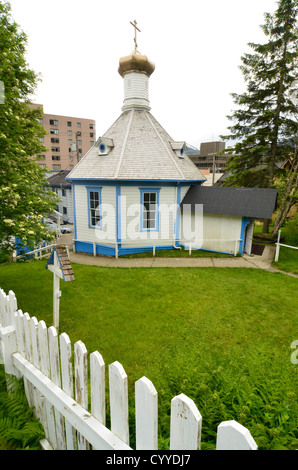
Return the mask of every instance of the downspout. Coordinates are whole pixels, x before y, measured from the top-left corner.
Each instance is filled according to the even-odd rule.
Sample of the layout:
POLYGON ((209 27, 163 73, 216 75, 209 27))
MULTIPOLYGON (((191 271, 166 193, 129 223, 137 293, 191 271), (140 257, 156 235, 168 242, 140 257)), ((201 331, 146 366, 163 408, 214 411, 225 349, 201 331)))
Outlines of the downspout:
POLYGON ((177 204, 176 217, 175 232, 177 232, 173 235, 175 235, 175 243, 173 244, 173 248, 177 250, 181 250, 181 248, 180 246, 176 246, 176 242, 178 241, 179 235, 179 225, 180 221, 179 219, 179 215, 178 211, 180 210, 181 190, 181 188, 178 182, 178 184, 176 187, 176 198, 177 204))

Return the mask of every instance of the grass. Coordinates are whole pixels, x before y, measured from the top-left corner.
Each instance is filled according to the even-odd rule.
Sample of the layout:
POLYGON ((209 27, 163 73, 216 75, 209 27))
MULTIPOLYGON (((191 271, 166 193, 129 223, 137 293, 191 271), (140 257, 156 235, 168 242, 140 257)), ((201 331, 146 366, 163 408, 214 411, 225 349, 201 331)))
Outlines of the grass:
POLYGON ((284 271, 295 274, 298 274, 298 250, 281 246, 280 249, 279 257, 278 262, 273 261, 272 266, 284 271))
MULTIPOLYGON (((89 353, 99 350, 107 365, 116 360, 122 364, 128 375, 131 427, 134 420, 134 382, 144 375, 152 381, 158 392, 159 402, 159 443, 162 448, 168 448, 170 401, 176 394, 184 393, 194 400, 203 417, 202 448, 214 448, 217 424, 228 419, 234 419, 248 428, 261 449, 296 449, 298 445, 297 421, 298 415, 298 366, 291 363, 291 343, 297 339, 297 280, 284 275, 244 268, 159 268, 153 269, 131 268, 127 269, 74 265, 75 282, 61 283, 62 296, 60 300, 60 332, 67 332, 73 344, 79 340, 84 342, 89 353)), ((0 287, 7 292, 11 289, 16 293, 19 308, 46 322, 49 327, 52 323, 52 274, 46 270, 44 261, 0 265, 0 287)))

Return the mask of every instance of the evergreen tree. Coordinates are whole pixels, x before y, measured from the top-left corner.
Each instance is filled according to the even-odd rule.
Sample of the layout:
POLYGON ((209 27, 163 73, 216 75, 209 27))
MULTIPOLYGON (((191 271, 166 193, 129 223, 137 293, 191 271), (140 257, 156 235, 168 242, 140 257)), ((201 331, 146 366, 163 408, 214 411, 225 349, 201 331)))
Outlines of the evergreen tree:
MULTIPOLYGON (((231 134, 222 137, 226 140, 235 140, 236 142, 232 150, 233 153, 228 163, 228 170, 232 173, 225 184, 240 186, 274 187, 275 179, 280 163, 288 159, 295 159, 298 134, 297 118, 298 114, 297 100, 292 98, 297 96, 298 84, 297 22, 298 0, 279 0, 277 11, 273 15, 265 13, 265 24, 261 27, 269 40, 264 44, 248 43, 253 50, 252 54, 245 54, 241 59, 243 64, 240 68, 247 84, 247 91, 241 95, 232 94, 234 102, 239 108, 228 118, 235 123, 229 128, 231 134)), ((268 231, 268 221, 265 222, 263 231, 268 231)), ((297 170, 297 166, 293 160, 293 168, 297 170)), ((297 180, 290 175, 293 182, 297 180)))
POLYGON ((16 235, 28 246, 32 246, 38 242, 52 238, 42 221, 45 214, 52 211, 56 207, 57 201, 56 195, 51 191, 44 191, 48 185, 45 172, 34 160, 33 156, 46 151, 41 141, 46 132, 38 120, 41 115, 41 110, 30 107, 30 96, 36 89, 38 77, 36 73, 29 68, 25 59, 25 55, 27 39, 25 35, 11 17, 11 8, 9 2, 0 2, 0 84, 2 91, 0 95, 0 249, 12 251, 14 247, 12 243, 16 235))

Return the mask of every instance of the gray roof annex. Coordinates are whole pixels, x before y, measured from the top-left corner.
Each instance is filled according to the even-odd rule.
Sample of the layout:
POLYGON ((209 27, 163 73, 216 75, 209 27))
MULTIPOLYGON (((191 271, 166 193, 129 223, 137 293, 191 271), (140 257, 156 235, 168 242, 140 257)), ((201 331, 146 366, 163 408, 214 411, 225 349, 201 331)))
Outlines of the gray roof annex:
POLYGON ((242 216, 256 218, 271 218, 276 206, 277 195, 278 191, 276 189, 227 187, 217 187, 191 186, 181 203, 182 209, 184 204, 190 204, 193 211, 195 208, 195 204, 203 204, 203 212, 216 214, 242 216))

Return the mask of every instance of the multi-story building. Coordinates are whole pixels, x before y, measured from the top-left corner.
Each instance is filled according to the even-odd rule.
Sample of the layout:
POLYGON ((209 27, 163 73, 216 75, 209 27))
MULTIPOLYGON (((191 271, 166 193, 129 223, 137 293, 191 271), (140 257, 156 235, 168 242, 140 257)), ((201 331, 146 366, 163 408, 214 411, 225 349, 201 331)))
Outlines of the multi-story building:
POLYGON ((227 162, 229 155, 220 154, 225 148, 225 142, 217 141, 211 142, 205 142, 201 143, 200 147, 200 151, 192 149, 188 154, 191 159, 199 169, 209 170, 210 173, 222 173, 225 171, 227 162))
MULTIPOLYGON (((47 152, 36 156, 38 164, 44 168, 48 168, 52 172, 63 170, 71 170, 95 143, 96 139, 95 120, 89 119, 43 113, 40 119, 40 122, 48 133, 42 140, 44 145, 47 149, 47 152)), ((43 105, 34 105, 34 107, 41 107, 43 110, 43 105)))

